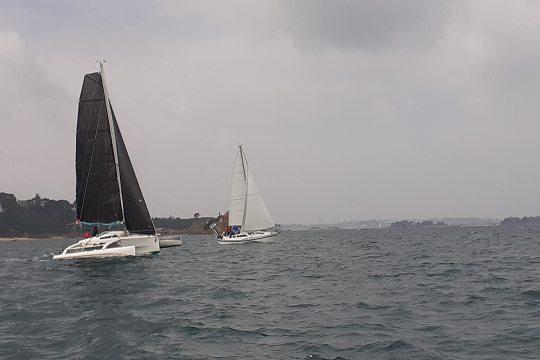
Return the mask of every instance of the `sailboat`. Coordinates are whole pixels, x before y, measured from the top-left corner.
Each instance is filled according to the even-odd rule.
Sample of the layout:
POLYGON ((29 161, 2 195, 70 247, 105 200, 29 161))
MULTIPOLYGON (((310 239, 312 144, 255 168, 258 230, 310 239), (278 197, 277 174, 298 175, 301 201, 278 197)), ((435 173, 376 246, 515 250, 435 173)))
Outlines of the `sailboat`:
POLYGON ((215 223, 210 226, 217 238, 219 244, 235 244, 264 241, 266 239, 277 235, 279 231, 271 218, 261 195, 254 180, 241 145, 238 149, 231 186, 229 204, 229 220, 227 229, 221 230, 215 223))
POLYGON ((156 253, 160 251, 159 235, 156 231, 145 202, 118 125, 109 99, 104 75, 103 62, 100 62, 100 72, 85 74, 79 101, 76 140, 76 205, 77 221, 87 226, 95 226, 96 231, 100 225, 108 226, 107 231, 79 241, 68 247, 59 255, 54 255, 53 259, 90 258, 97 257, 124 256, 148 253, 156 253), (123 230, 108 231, 114 225, 123 225, 123 230))

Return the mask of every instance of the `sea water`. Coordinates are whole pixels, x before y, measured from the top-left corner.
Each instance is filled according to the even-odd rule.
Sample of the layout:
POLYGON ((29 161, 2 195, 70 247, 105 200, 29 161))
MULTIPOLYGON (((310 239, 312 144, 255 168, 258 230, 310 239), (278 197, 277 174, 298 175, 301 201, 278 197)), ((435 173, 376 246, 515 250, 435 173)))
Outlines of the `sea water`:
POLYGON ((297 231, 284 231, 270 243, 219 246, 212 236, 184 236, 182 247, 164 249, 157 255, 104 259, 52 260, 53 253, 58 253, 74 240, 39 240, 0 243, 0 358, 7 359, 540 359, 540 229, 480 227, 297 231))

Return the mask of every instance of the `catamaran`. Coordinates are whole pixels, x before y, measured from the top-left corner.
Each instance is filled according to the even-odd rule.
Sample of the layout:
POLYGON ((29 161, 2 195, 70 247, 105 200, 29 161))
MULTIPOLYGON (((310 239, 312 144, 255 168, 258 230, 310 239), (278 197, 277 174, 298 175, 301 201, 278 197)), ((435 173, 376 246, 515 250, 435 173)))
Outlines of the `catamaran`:
POLYGON ((217 238, 219 244, 236 244, 266 241, 267 238, 276 236, 279 232, 271 218, 261 195, 254 180, 241 145, 238 149, 231 186, 229 202, 229 216, 228 227, 224 230, 220 229, 215 223, 210 226, 217 238))
POLYGON ((117 225, 123 226, 123 230, 107 231, 79 241, 68 247, 60 255, 54 255, 53 259, 85 258, 134 255, 148 253, 158 253, 160 249, 160 236, 156 231, 145 202, 118 125, 109 99, 104 75, 103 62, 100 62, 100 72, 85 74, 79 101, 76 141, 76 201, 77 221, 87 226, 95 226, 104 225, 110 227, 117 225))

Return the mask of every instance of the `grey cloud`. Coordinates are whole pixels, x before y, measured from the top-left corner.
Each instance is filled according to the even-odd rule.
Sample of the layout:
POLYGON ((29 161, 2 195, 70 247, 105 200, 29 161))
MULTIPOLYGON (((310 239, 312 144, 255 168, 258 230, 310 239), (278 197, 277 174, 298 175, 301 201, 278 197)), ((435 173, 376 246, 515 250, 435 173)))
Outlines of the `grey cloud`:
POLYGON ((70 150, 71 144, 64 140, 73 133, 74 128, 70 121, 69 102, 76 104, 75 98, 71 99, 55 82, 47 78, 46 72, 37 62, 33 53, 28 49, 15 31, 0 31, 0 77, 3 81, 0 90, 0 126, 0 155, 3 170, 0 174, 0 182, 6 189, 15 189, 19 197, 29 197, 38 192, 49 197, 59 197, 63 192, 61 188, 71 183, 59 175, 64 170, 70 169, 73 162, 73 156, 70 150), (27 184, 37 181, 45 183, 38 190, 30 189, 27 184))
POLYGON ((421 48, 431 45, 442 33, 444 23, 451 15, 444 1, 417 0, 413 1, 387 0, 371 1, 342 0, 336 1, 313 0, 283 1, 283 14, 287 28, 299 48, 308 49, 315 49, 329 47, 349 49, 384 50, 395 48, 421 48))

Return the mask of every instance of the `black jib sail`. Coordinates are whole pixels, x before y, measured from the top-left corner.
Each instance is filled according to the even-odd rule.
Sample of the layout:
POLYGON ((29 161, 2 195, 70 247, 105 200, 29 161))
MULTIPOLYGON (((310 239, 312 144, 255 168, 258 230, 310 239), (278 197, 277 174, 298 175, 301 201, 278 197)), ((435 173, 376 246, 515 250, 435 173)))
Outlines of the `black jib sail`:
POLYGON ((89 223, 105 223, 124 222, 127 230, 133 233, 154 234, 155 230, 143 197, 111 106, 111 120, 113 124, 114 137, 111 131, 109 117, 107 113, 106 98, 101 73, 85 74, 80 97, 76 141, 76 168, 77 186, 76 190, 77 218, 82 221, 89 223), (115 157, 120 165, 117 173, 115 157), (117 141, 113 147, 113 138, 117 141), (121 182, 119 184, 118 173, 121 182))
POLYGON ((112 118, 115 130, 118 158, 120 173, 124 210, 124 216, 126 227, 130 232, 145 234, 151 234, 155 233, 155 229, 136 176, 125 145, 113 111, 111 106, 112 118))

